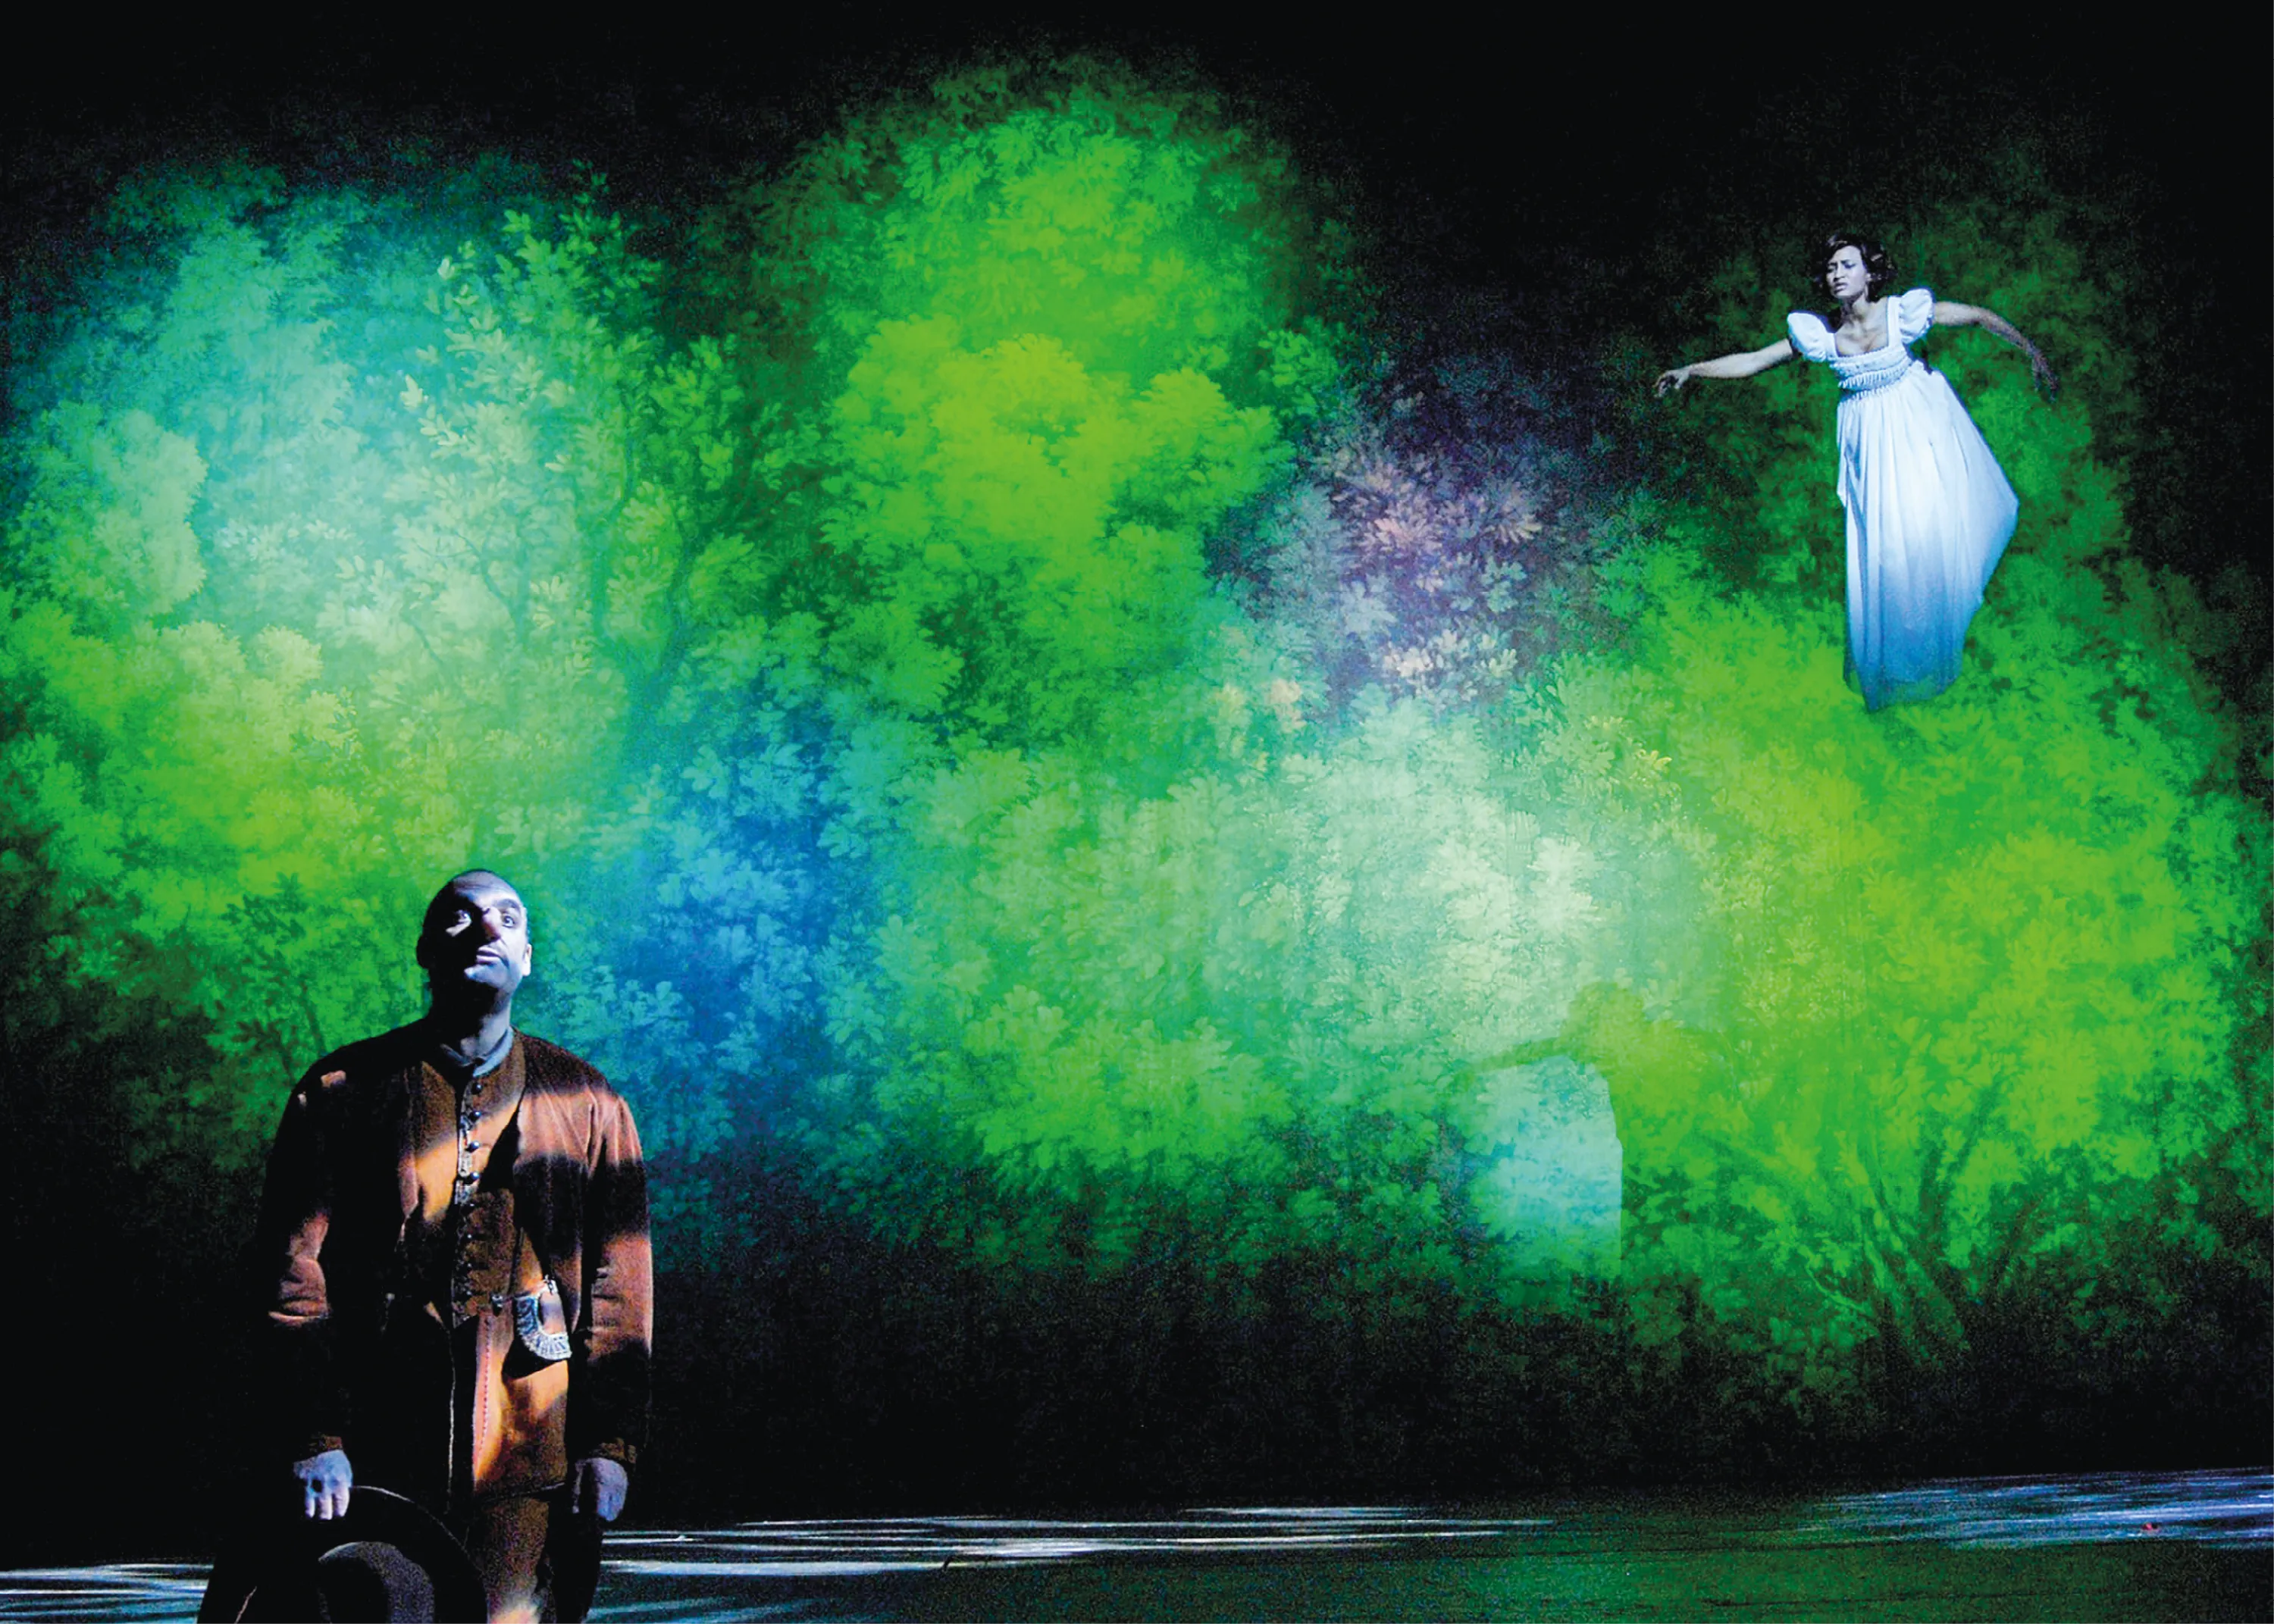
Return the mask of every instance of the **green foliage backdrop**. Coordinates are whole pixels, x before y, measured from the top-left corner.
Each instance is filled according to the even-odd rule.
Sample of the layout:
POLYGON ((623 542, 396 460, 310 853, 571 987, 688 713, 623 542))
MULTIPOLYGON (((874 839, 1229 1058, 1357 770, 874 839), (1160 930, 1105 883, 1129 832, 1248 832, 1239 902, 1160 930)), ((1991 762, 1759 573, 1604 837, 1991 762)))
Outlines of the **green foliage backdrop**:
MULTIPOLYGON (((1415 368, 1367 347, 1346 239, 1280 149, 1207 97, 1081 63, 969 73, 857 116, 712 222, 750 252, 697 292, 718 330, 693 331, 599 184, 561 196, 497 163, 416 195, 297 185, 260 170, 147 174, 119 188, 67 303, 28 342, 6 432, 0 760, 20 998, 8 1017, 11 1073, 94 989, 173 1025, 165 1064, 70 1072, 138 1155, 245 1174, 294 1074, 324 1049, 417 1011, 408 941, 425 891, 471 861, 515 875, 538 921, 530 1024, 589 1053, 628 1089, 658 1159, 666 1256, 688 1304, 685 1365, 747 1400, 722 1436, 794 1444, 911 1385, 948 1383, 977 1414, 1015 1372, 1040 1373, 1068 1438, 1119 1403, 1303 1470, 1511 1474, 1855 1459, 1924 1426, 1930 1452, 1963 1434, 2017 1339, 2048 1349, 2039 1385, 2110 1404, 2186 1363, 2228 1369, 2265 1329, 2204 1317, 2267 1288, 2267 817, 2238 778, 2238 728, 2199 666, 2220 634, 2186 581, 2138 564, 2125 541, 2125 362, 2061 199, 1924 198, 1906 237, 1941 290, 2003 309, 2072 366, 2076 389, 2054 410, 1985 339, 1934 342, 2022 493, 2023 520, 1950 695, 1875 717, 1842 688, 1826 384, 1795 368, 1652 425, 1668 477, 1642 485, 1540 427, 1555 387, 1500 355, 1415 368), (1608 1076, 1626 1163, 1619 1280, 1543 1299, 1473 1201, 1495 1069, 1560 1053, 1608 1076)), ((1755 343, 1784 313, 1766 257, 1731 264, 1704 292, 1733 340, 1755 343)), ((1120 1480, 1139 1490, 1186 1479, 1157 1452, 1120 1480)))

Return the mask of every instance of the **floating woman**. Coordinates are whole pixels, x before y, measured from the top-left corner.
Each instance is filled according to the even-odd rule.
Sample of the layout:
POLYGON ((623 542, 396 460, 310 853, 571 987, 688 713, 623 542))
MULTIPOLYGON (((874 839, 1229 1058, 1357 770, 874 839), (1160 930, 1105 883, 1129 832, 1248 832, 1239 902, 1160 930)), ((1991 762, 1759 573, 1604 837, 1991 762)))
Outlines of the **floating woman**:
POLYGON ((1831 366, 1840 380, 1838 492, 1847 515, 1848 667, 1870 708, 1934 697, 1957 679, 1968 625, 2016 524, 2018 501, 2000 467, 1946 379, 1907 352, 1932 326, 1981 327, 2028 354, 2035 380, 2052 395, 2059 384, 2040 350, 2004 318, 1985 308, 1938 300, 1924 288, 1886 297, 1894 270, 1883 247, 1860 236, 1841 232, 1826 239, 1820 267, 1824 284, 1838 308, 1836 328, 1810 312, 1788 316, 1788 338, 1756 351, 1736 353, 1669 370, 1655 381, 1658 395, 1682 388, 1693 377, 1736 379, 1752 376, 1798 355, 1831 366))

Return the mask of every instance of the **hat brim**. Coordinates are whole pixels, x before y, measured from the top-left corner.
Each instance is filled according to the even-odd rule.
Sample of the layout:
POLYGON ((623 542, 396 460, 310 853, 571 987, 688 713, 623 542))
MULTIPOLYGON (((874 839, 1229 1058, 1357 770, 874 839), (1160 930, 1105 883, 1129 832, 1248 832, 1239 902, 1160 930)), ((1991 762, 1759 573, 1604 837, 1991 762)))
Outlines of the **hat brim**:
POLYGON ((408 1499, 386 1489, 357 1485, 344 1516, 323 1521, 293 1514, 269 1519, 248 1533, 244 1545, 217 1563, 199 1614, 200 1620, 317 1620, 328 1616, 321 1565, 327 1557, 358 1559, 350 1546, 390 1548, 431 1584, 434 1620, 487 1621, 487 1596, 479 1574, 462 1545, 437 1518, 408 1499))

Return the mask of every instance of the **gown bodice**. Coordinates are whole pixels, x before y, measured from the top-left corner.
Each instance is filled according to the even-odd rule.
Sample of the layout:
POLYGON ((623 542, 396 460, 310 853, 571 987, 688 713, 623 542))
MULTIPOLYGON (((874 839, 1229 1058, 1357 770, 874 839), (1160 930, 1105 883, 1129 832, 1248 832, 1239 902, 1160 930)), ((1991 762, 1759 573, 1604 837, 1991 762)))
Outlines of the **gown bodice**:
POLYGON ((1811 312, 1795 312, 1787 318, 1788 335, 1796 350, 1806 359, 1830 365, 1844 393, 1868 393, 1899 382, 1916 363, 1906 347, 1922 338, 1932 325, 1933 297, 1929 290, 1920 287, 1887 300, 1886 342, 1878 349, 1854 355, 1841 354, 1834 334, 1821 318, 1811 312))

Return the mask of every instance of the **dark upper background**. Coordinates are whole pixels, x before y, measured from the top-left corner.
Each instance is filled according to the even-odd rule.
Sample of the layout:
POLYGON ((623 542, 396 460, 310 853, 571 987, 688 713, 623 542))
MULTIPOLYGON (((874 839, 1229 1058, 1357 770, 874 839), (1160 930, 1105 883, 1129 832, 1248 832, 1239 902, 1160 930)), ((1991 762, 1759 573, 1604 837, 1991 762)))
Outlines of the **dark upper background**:
POLYGON ((501 147, 565 176, 573 160, 591 162, 635 217, 668 221, 739 177, 779 163, 844 108, 985 49, 1096 49, 1200 71, 1293 139, 1307 166, 1362 200, 1392 303, 1472 305, 1548 366, 1584 351, 1607 320, 1638 327, 1673 361, 1693 357, 1696 316, 1660 296, 1721 261, 1763 214, 1849 222, 1869 230, 1878 201, 1903 195, 1903 176, 1951 174, 2009 132, 2030 132, 2079 186, 2106 183, 2133 199, 2140 244, 2169 294, 2153 353, 2140 357, 2145 410, 2165 426, 2165 453, 2134 469, 2142 545, 2208 580, 2234 565, 2262 583, 2269 571, 2270 308, 2270 21, 2214 33, 2144 9, 2123 30, 2086 26, 2062 7, 1875 7, 1853 4, 1643 22, 1638 7, 1510 7, 1491 18, 1405 7, 1311 13, 1300 22, 1232 7, 763 7, 700 24, 634 7, 605 20, 544 14, 505 21, 463 12, 267 26, 113 28, 11 53, 0 78, 0 261, 18 296, 38 299, 102 192, 124 170, 163 156, 237 149, 308 174, 366 174, 407 149, 448 157, 501 147))

